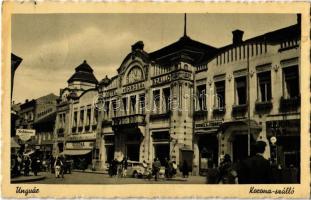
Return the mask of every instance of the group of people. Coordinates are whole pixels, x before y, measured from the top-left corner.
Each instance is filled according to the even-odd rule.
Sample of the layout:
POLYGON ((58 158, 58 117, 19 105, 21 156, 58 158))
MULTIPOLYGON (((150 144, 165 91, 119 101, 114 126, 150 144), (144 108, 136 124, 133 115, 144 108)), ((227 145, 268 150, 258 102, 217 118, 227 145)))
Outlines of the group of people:
POLYGON ((257 141, 255 145, 255 152, 254 156, 252 156, 238 163, 232 163, 231 157, 227 154, 223 157, 218 168, 210 169, 207 175, 207 183, 212 184, 266 184, 271 183, 271 167, 269 161, 262 156, 265 150, 266 144, 264 141, 257 141))
POLYGON ((39 157, 34 155, 35 156, 30 157, 29 155, 17 154, 15 154, 11 156, 11 177, 15 177, 23 175, 25 176, 29 176, 31 171, 33 172, 33 175, 37 176, 39 171, 41 170, 41 161, 39 157))
POLYGON ((110 177, 116 177, 114 176, 121 177, 126 177, 127 174, 128 160, 126 157, 122 157, 124 158, 120 161, 119 161, 116 159, 111 160, 111 163, 110 161, 109 166, 108 173, 110 177))

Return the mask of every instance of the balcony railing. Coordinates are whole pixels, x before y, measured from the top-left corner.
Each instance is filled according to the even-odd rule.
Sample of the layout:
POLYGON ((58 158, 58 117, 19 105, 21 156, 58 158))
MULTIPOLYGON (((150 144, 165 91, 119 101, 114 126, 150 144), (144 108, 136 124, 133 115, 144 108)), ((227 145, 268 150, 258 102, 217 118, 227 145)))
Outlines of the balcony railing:
POLYGON ((245 117, 245 115, 247 111, 248 107, 247 104, 243 104, 241 105, 233 105, 232 108, 232 116, 236 118, 240 118, 245 117))
POLYGON ((111 126, 112 125, 112 121, 110 120, 103 120, 102 122, 102 126, 111 126))
POLYGON ((95 125, 92 125, 92 130, 96 130, 97 128, 97 124, 93 124, 95 125))
POLYGON ((64 128, 59 128, 57 131, 57 133, 62 134, 60 133, 64 133, 64 128))
POLYGON ((283 97, 281 97, 280 102, 280 111, 283 112, 290 112, 297 111, 300 106, 300 96, 296 96, 298 97, 292 97, 288 99, 286 99, 283 97))
POLYGON ((77 127, 72 127, 72 133, 75 133, 77 131, 77 127))
POLYGON ((224 107, 220 107, 216 108, 217 107, 213 108, 213 115, 215 116, 224 115, 226 112, 226 108, 224 107))
POLYGON ((198 111, 194 111, 194 117, 195 119, 202 118, 206 118, 208 114, 208 111, 206 110, 196 110, 198 111))
POLYGON ((257 101, 255 104, 255 109, 257 113, 266 113, 270 112, 273 106, 272 102, 270 101, 261 102, 257 101))
POLYGON ((78 132, 82 132, 83 128, 81 125, 79 128, 78 126, 78 132))
POLYGON ((169 109, 169 111, 162 113, 153 113, 150 115, 150 119, 152 120, 159 119, 166 119, 170 117, 171 116, 171 112, 169 109))
POLYGON ((126 126, 131 125, 129 126, 136 125, 144 125, 145 123, 145 115, 141 114, 136 114, 132 115, 122 116, 112 118, 112 126, 126 126))
POLYGON ((85 131, 88 132, 90 129, 90 125, 86 125, 85 127, 85 131))

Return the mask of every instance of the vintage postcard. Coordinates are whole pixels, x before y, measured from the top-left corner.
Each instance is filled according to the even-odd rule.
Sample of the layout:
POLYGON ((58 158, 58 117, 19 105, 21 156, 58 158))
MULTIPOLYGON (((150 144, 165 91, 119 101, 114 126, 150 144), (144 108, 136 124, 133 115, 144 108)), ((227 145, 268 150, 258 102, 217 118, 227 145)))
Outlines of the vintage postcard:
POLYGON ((4 197, 25 198, 67 198, 78 197, 125 198, 129 197, 162 198, 309 198, 310 193, 310 8, 308 3, 248 3, 78 3, 24 2, 3 2, 2 53, 2 191, 4 197))

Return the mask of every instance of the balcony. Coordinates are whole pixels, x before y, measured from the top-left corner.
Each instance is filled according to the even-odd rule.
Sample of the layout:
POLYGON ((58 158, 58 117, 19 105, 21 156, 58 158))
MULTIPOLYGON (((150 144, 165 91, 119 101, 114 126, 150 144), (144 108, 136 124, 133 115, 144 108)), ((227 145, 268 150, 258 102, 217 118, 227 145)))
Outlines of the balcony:
POLYGON ((169 111, 162 113, 152 113, 150 116, 150 120, 161 119, 167 119, 171 116, 171 112, 169 109, 169 111))
POLYGON ((112 118, 112 126, 116 127, 117 126, 129 126, 131 127, 137 125, 135 126, 141 125, 145 125, 145 115, 143 114, 136 114, 132 115, 122 116, 112 118))
POLYGON ((102 126, 111 126, 112 125, 112 121, 108 120, 103 120, 102 122, 102 126))
POLYGON ((271 110, 273 106, 271 101, 259 102, 258 100, 255 104, 255 111, 258 113, 269 113, 271 110))
POLYGON ((196 119, 203 118, 207 118, 208 112, 207 110, 196 110, 198 111, 194 111, 194 118, 196 119))
POLYGON ((90 125, 86 125, 85 128, 85 132, 89 132, 90 130, 90 125))
POLYGON ((79 128, 78 126, 78 132, 82 132, 83 128, 81 125, 79 128))
POLYGON ((77 127, 72 127, 72 133, 75 133, 77 131, 77 127))
POLYGON ((281 97, 280 102, 280 112, 293 112, 298 111, 298 109, 300 106, 300 96, 296 96, 298 97, 292 97, 288 99, 286 99, 283 97, 281 97))
POLYGON ((248 108, 247 104, 243 104, 239 105, 233 105, 232 108, 232 116, 235 118, 244 118, 248 108))
POLYGON ((226 108, 224 107, 217 107, 219 108, 216 107, 214 108, 213 109, 213 116, 217 116, 224 115, 226 112, 226 108))
POLYGON ((97 128, 97 124, 93 124, 95 125, 92 125, 92 130, 96 130, 97 128))
POLYGON ((57 131, 57 133, 62 134, 60 133, 64 133, 64 128, 59 128, 57 131))

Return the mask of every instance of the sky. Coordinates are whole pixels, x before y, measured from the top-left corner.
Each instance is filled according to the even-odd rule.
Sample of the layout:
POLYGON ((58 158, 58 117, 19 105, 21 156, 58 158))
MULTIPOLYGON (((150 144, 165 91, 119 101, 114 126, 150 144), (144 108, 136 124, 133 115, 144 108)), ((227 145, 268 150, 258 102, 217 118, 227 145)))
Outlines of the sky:
MULTIPOLYGON (((117 70, 125 57, 131 50, 131 45, 140 40, 145 44, 144 51, 152 52, 177 41, 183 35, 184 23, 184 14, 13 14, 12 19, 12 52, 23 59, 15 74, 13 92, 13 102, 23 102, 27 99, 34 99, 52 93, 59 95, 59 89, 67 87, 67 81, 74 72, 75 68, 85 59, 93 69, 98 82, 107 75, 111 77, 117 74, 117 70)), ((221 47, 232 43, 232 31, 237 29, 244 30, 243 40, 271 31, 291 25, 296 24, 296 15, 292 14, 187 14, 187 34, 190 38, 215 47, 221 47)))

